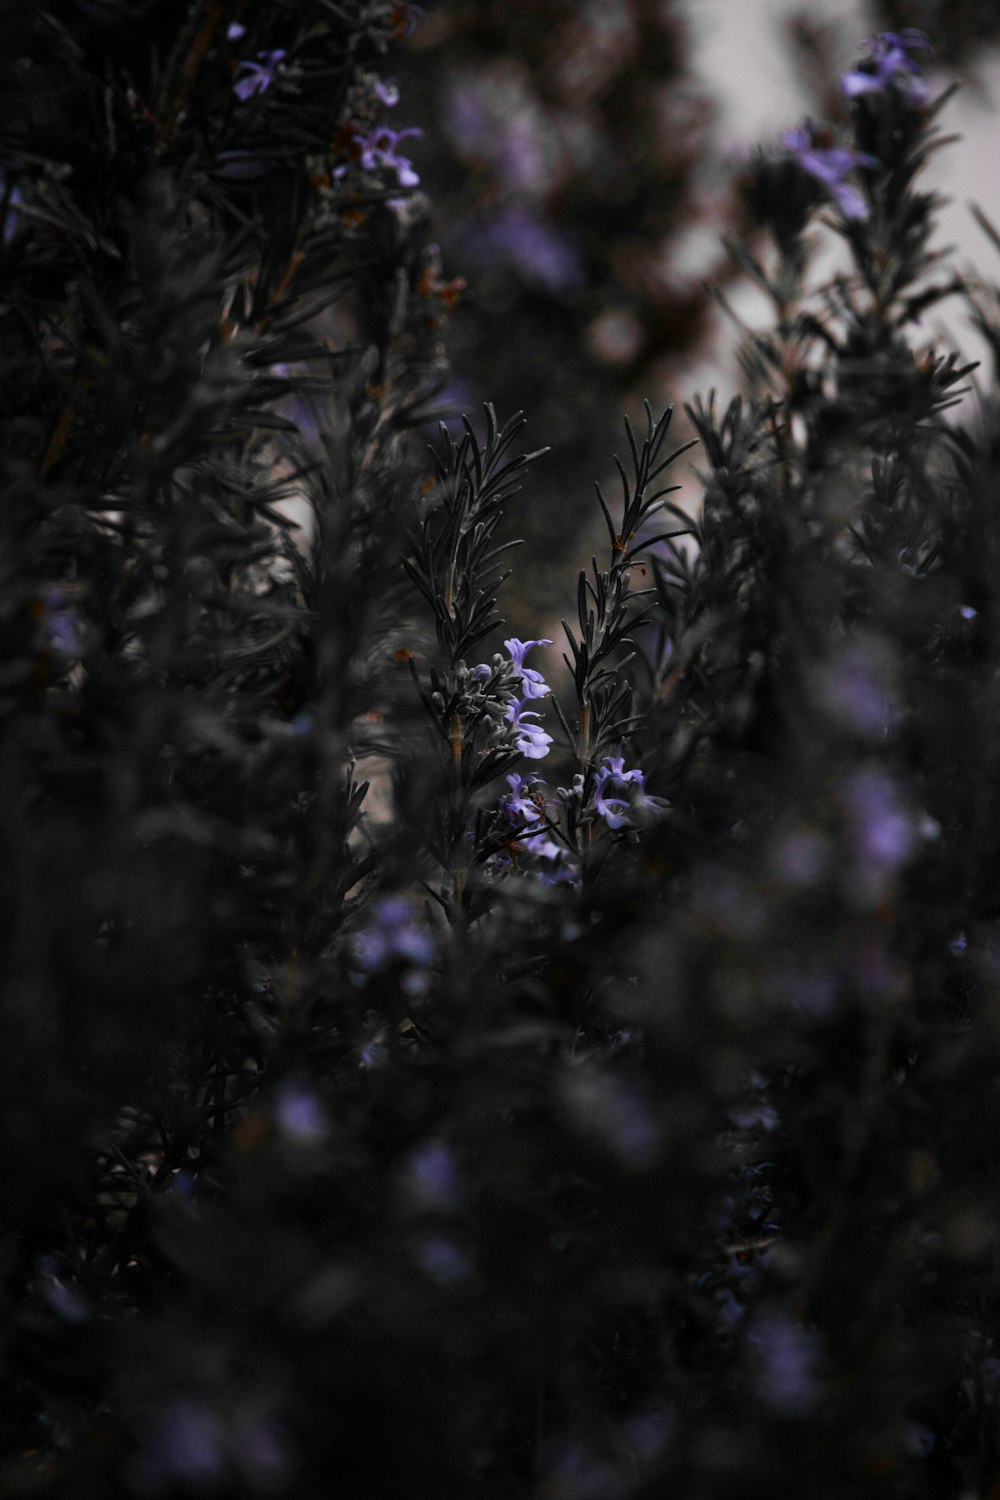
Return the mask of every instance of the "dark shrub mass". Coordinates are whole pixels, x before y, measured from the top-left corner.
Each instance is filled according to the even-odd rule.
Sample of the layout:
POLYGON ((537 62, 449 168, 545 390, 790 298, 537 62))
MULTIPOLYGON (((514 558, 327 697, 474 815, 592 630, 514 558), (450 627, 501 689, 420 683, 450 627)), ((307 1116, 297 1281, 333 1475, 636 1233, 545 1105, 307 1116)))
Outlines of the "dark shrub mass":
POLYGON ((759 154, 744 184, 751 237, 730 247, 772 314, 744 343, 745 390, 730 400, 689 394, 698 495, 659 407, 627 426, 617 488, 592 502, 605 542, 582 572, 558 643, 503 632, 518 556, 500 526, 527 511, 549 434, 488 406, 425 437, 447 377, 447 323, 463 288, 442 264, 420 179, 437 143, 410 123, 391 60, 422 15, 390 0, 83 1, 5 7, 0 88, 0 846, 2 852, 0 1497, 285 1497, 289 1500, 606 1500, 991 1496, 1000 1473, 1000 945, 1000 409, 994 368, 973 370, 948 337, 971 312, 991 357, 1000 356, 998 292, 938 255, 921 167, 943 140, 921 31, 880 34, 841 81, 840 119, 804 121, 759 154))

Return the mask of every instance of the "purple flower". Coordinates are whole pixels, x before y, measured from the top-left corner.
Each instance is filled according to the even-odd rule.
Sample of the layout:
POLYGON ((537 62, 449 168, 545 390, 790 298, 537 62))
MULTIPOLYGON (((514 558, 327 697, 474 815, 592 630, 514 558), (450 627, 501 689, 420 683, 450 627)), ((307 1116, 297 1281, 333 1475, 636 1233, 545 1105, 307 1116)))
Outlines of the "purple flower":
POLYGON ((91 1317, 86 1303, 78 1291, 63 1279, 58 1262, 51 1256, 45 1256, 39 1263, 38 1269, 42 1279, 41 1283, 43 1294, 51 1309, 64 1321, 75 1324, 86 1322, 91 1317))
POLYGON ((245 34, 246 29, 240 22, 234 21, 228 25, 226 34, 228 40, 233 41, 241 39, 245 34))
POLYGON ((605 822, 608 828, 614 831, 631 826, 627 814, 630 805, 627 799, 616 797, 605 797, 603 791, 608 778, 604 778, 595 785, 594 803, 597 813, 605 822))
POLYGON ((781 1310, 774 1308, 762 1312, 756 1318, 748 1339, 755 1350, 757 1369, 757 1388, 762 1400, 778 1414, 790 1417, 804 1416, 815 1406, 820 1393, 816 1370, 816 1348, 814 1338, 781 1310))
POLYGON ((459 1199, 458 1175, 453 1153, 447 1145, 439 1141, 431 1141, 418 1148, 412 1153, 409 1163, 409 1185, 413 1195, 424 1207, 441 1211, 449 1211, 457 1207, 459 1199))
POLYGON ((626 1167, 641 1170, 651 1166, 660 1152, 662 1133, 643 1096, 620 1078, 588 1069, 582 1069, 568 1076, 563 1086, 563 1093, 574 1123, 581 1131, 595 1138, 626 1167))
POLYGON ((367 135, 356 135, 354 139, 360 153, 361 166, 365 171, 395 170, 399 186, 406 188, 416 187, 420 180, 409 159, 399 154, 397 148, 400 141, 408 137, 420 138, 424 132, 415 126, 397 132, 384 124, 372 128, 367 135))
POLYGON ((313 1092, 300 1084, 287 1083, 279 1089, 274 1102, 274 1113, 281 1132, 293 1143, 299 1145, 310 1145, 322 1140, 327 1134, 328 1122, 321 1104, 313 1092))
POLYGON ((896 704, 887 686, 891 665, 879 641, 858 641, 844 648, 821 672, 819 678, 819 692, 824 705, 832 716, 861 736, 873 740, 885 737, 894 727, 896 719, 896 704))
POLYGON ((920 64, 908 54, 913 50, 927 52, 931 51, 931 44, 924 33, 914 28, 907 28, 901 33, 884 32, 865 44, 870 58, 860 69, 843 74, 841 84, 844 94, 852 98, 865 93, 880 92, 891 86, 899 92, 908 105, 918 109, 927 102, 929 91, 921 76, 920 64))
POLYGON ((545 732, 540 725, 525 723, 528 718, 539 718, 537 712, 531 710, 525 711, 521 702, 515 701, 508 706, 505 717, 517 732, 516 747, 525 756, 532 759, 540 759, 546 756, 552 743, 552 737, 545 732))
POLYGON ((16 210, 24 201, 22 192, 16 184, 8 187, 5 169, 0 168, 0 197, 3 215, 0 235, 5 245, 10 243, 19 228, 20 216, 16 210))
POLYGON ((398 85, 393 82, 385 82, 381 80, 376 80, 373 87, 374 96, 386 107, 391 108, 398 104, 400 96, 398 85))
POLYGON ((500 806, 512 828, 519 829, 526 823, 535 823, 542 819, 542 810, 535 799, 538 794, 532 789, 546 785, 541 779, 533 775, 523 779, 518 773, 510 773, 506 778, 512 790, 500 799, 500 806))
POLYGON ((361 967, 371 972, 378 970, 397 959, 417 965, 429 964, 434 956, 434 947, 430 934, 415 925, 415 904, 409 897, 387 897, 376 903, 371 924, 357 936, 357 951, 361 967))
POLYGON ((636 812, 643 816, 655 815, 670 805, 665 800, 645 793, 645 773, 639 768, 625 771, 624 758, 621 754, 616 757, 606 756, 595 774, 594 806, 596 810, 611 830, 633 826, 627 813, 636 812), (629 797, 607 796, 605 791, 608 787, 630 792, 629 797))
POLYGON ((506 264, 512 266, 525 280, 553 293, 579 288, 584 278, 579 254, 569 238, 555 226, 542 220, 525 207, 514 205, 501 210, 481 224, 468 226, 463 236, 467 247, 474 257, 486 264, 506 264))
POLYGON ((81 649, 79 634, 73 611, 68 605, 67 596, 62 589, 54 588, 46 592, 42 602, 42 609, 47 649, 67 657, 79 657, 81 649))
POLYGON ((551 691, 537 670, 526 668, 523 663, 526 653, 535 646, 543 646, 553 643, 549 638, 524 642, 517 638, 511 638, 504 641, 504 646, 511 658, 512 663, 521 674, 523 696, 525 700, 547 696, 551 691))
POLYGON ((273 81, 275 71, 286 55, 285 50, 279 49, 274 51, 258 53, 258 57, 264 60, 261 64, 243 60, 239 65, 240 70, 246 70, 247 76, 237 81, 233 86, 233 90, 241 99, 245 101, 256 95, 265 93, 273 81))
POLYGON ((218 1418, 209 1408, 189 1397, 181 1397, 171 1404, 153 1429, 135 1467, 135 1476, 145 1494, 158 1494, 167 1491, 177 1483, 193 1488, 206 1489, 221 1478, 227 1466, 225 1436, 218 1418))
POLYGON ((876 159, 868 154, 841 147, 819 147, 814 142, 810 125, 804 125, 782 136, 782 143, 804 170, 825 188, 837 203, 846 219, 858 221, 868 218, 868 207, 859 189, 844 179, 859 166, 874 167, 877 163, 876 159))
POLYGON ((858 770, 848 780, 842 793, 850 816, 861 881, 869 899, 879 901, 890 879, 912 854, 915 840, 913 819, 901 803, 896 785, 892 778, 880 768, 872 766, 858 770))

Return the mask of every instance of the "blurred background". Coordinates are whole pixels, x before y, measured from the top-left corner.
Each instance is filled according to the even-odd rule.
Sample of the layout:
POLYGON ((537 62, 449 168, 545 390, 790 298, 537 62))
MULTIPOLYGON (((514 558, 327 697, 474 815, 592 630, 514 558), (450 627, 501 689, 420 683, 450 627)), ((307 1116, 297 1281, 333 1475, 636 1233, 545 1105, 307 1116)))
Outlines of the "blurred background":
MULTIPOLYGON (((438 0, 395 57, 400 93, 393 124, 422 128, 425 140, 408 142, 433 210, 433 237, 440 243, 445 275, 466 282, 448 330, 452 379, 436 405, 451 418, 491 400, 502 418, 521 408, 529 415, 528 443, 552 447, 504 524, 529 542, 517 559, 517 595, 505 598, 507 617, 520 634, 552 633, 550 616, 568 610, 578 571, 604 536, 593 492, 595 478, 613 491, 611 454, 623 448, 622 415, 641 418, 643 398, 656 408, 675 402, 678 442, 690 435, 681 408, 697 394, 717 388, 723 401, 739 388, 738 327, 716 306, 708 287, 720 288, 743 322, 766 321, 769 312, 736 272, 722 244, 725 233, 754 237, 741 187, 753 152, 808 116, 833 119, 842 108, 837 79, 853 62, 864 39, 881 30, 920 26, 934 42, 933 84, 961 83, 944 123, 964 140, 932 160, 928 185, 952 199, 941 218, 940 241, 992 276, 995 253, 969 212, 970 200, 1000 223, 996 101, 1000 90, 1000 4, 993 0, 815 0, 806 7, 788 0, 438 0)), ((942 344, 951 334, 975 355, 980 353, 966 329, 931 328, 927 337, 942 344)), ((684 503, 697 504, 697 485, 686 466, 684 503)))

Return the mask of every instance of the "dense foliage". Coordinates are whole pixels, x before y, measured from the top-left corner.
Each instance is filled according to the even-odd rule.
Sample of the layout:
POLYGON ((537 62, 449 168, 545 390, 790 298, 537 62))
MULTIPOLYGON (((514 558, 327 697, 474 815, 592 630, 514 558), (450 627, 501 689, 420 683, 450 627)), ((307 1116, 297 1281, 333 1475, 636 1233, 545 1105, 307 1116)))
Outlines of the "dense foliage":
POLYGON ((773 304, 773 326, 746 339, 744 397, 691 401, 704 501, 674 496, 669 410, 628 427, 620 493, 596 495, 607 547, 582 573, 561 643, 503 638, 500 591, 517 556, 498 531, 549 458, 521 455, 523 420, 486 413, 421 436, 448 373, 442 340, 458 293, 432 245, 418 153, 389 51, 421 18, 392 0, 204 0, 190 7, 83 0, 4 13, 0 259, 2 1010, 0 1496, 538 1497, 987 1496, 1000 1471, 998 760, 1000 756, 1000 411, 995 378, 928 340, 968 306, 1000 359, 998 292, 961 281, 931 246, 935 206, 918 173, 942 140, 920 32, 881 35, 842 81, 842 120, 801 125, 758 156, 747 193, 760 238, 732 252, 773 304), (813 255, 834 244, 840 268, 818 285, 813 255), (547 682, 565 651, 569 686, 558 703, 547 682))

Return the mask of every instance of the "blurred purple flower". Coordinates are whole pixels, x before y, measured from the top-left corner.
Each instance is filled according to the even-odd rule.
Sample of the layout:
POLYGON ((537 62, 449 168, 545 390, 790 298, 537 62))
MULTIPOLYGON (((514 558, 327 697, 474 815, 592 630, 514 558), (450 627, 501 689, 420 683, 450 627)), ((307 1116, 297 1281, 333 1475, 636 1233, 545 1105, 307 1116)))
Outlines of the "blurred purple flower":
POLYGON ((207 1489, 222 1477, 227 1466, 225 1437, 219 1420, 208 1407, 188 1396, 174 1400, 154 1426, 136 1463, 134 1475, 144 1493, 157 1494, 167 1491, 177 1483, 197 1489, 207 1489))
POLYGON ((398 84, 377 79, 374 84, 373 89, 376 98, 387 108, 393 108, 398 104, 400 96, 398 84))
POLYGON ((88 1321, 90 1316, 89 1308, 80 1293, 63 1279, 60 1265, 53 1256, 44 1256, 38 1264, 43 1294, 50 1308, 65 1322, 79 1324, 88 1321))
POLYGON ((779 1125, 779 1116, 777 1110, 767 1102, 757 1101, 751 1104, 730 1106, 727 1112, 730 1119, 739 1129, 748 1130, 760 1128, 767 1132, 773 1131, 779 1125))
POLYGON ((757 1388, 762 1400, 779 1415, 790 1417, 804 1416, 814 1408, 819 1398, 820 1388, 816 1370, 817 1354, 815 1339, 782 1310, 772 1307, 757 1314, 748 1337, 756 1358, 757 1388))
POLYGON ((879 900, 888 881, 907 860, 913 851, 915 836, 913 819, 901 802, 896 784, 888 773, 874 765, 857 770, 844 785, 843 798, 850 815, 855 846, 865 892, 870 899, 879 900))
POLYGON ((369 971, 381 969, 394 960, 403 960, 416 965, 429 964, 434 958, 434 944, 429 934, 416 925, 416 909, 414 901, 408 897, 387 897, 376 903, 370 924, 356 939, 358 956, 361 967, 369 971))
POLYGON ((17 209, 24 201, 22 191, 16 184, 8 186, 5 168, 0 167, 0 200, 3 204, 2 239, 5 245, 10 243, 17 231, 20 219, 17 209))
POLYGON ((47 649, 68 657, 80 657, 81 645, 76 620, 65 590, 54 588, 47 591, 42 600, 42 613, 47 649))
POLYGON ((598 1459, 581 1444, 571 1442, 556 1452, 550 1465, 543 1493, 545 1500, 619 1500, 628 1489, 621 1474, 607 1463, 598 1459))
POLYGON ((837 203, 846 219, 858 221, 868 218, 868 207, 858 187, 846 181, 847 175, 860 166, 872 167, 877 165, 876 159, 868 154, 841 147, 820 147, 815 144, 811 127, 805 124, 785 134, 781 142, 803 169, 824 187, 837 203))
POLYGON ((620 1078, 588 1068, 575 1071, 565 1081, 562 1088, 574 1122, 580 1130, 597 1139, 626 1167, 642 1170, 650 1166, 659 1154, 661 1139, 660 1129, 641 1093, 620 1078))
POLYGON ((912 51, 931 52, 931 45, 925 33, 915 28, 907 28, 901 33, 885 32, 865 44, 870 58, 859 69, 842 74, 841 84, 843 92, 851 98, 867 93, 882 91, 891 86, 898 90, 908 105, 916 108, 922 106, 928 101, 929 91, 922 77, 920 64, 908 54, 912 51))
POLYGON ((462 232, 463 243, 471 255, 487 266, 496 264, 512 266, 526 280, 552 293, 575 290, 583 285, 584 277, 580 256, 569 237, 553 225, 542 220, 525 207, 513 205, 502 209, 481 223, 467 226, 462 232))
POLYGON ((379 125, 372 128, 367 135, 355 135, 355 143, 359 150, 362 169, 368 171, 387 169, 395 171, 399 185, 405 188, 417 187, 420 180, 409 159, 399 154, 397 148, 399 141, 409 137, 420 138, 424 133, 418 128, 412 127, 397 131, 385 125, 379 125))
POLYGON ((424 1207, 449 1212, 458 1205, 459 1197, 458 1173, 453 1153, 445 1143, 438 1141, 431 1141, 415 1149, 409 1160, 409 1183, 412 1193, 424 1207))
POLYGON ((468 1264, 462 1251, 451 1238, 441 1235, 432 1235, 421 1239, 416 1250, 416 1258, 423 1271, 433 1280, 442 1285, 448 1285, 465 1279, 468 1275, 468 1264))
POLYGON ((229 24, 226 34, 228 40, 233 41, 241 39, 245 34, 246 29, 240 22, 234 21, 229 24))
POLYGON ((860 735, 873 740, 883 738, 894 729, 896 716, 896 704, 886 685, 890 665, 881 643, 877 641, 858 641, 845 648, 826 666, 819 678, 819 690, 824 705, 833 717, 860 735))
POLYGON ((315 1094, 302 1084, 288 1082, 278 1090, 274 1103, 274 1115, 280 1129, 287 1139, 298 1145, 313 1144, 323 1139, 328 1131, 328 1122, 324 1109, 315 1094))
POLYGON ((238 65, 240 70, 246 70, 247 76, 237 81, 233 86, 233 90, 244 102, 256 95, 263 95, 273 83, 274 73, 287 54, 282 48, 270 52, 261 52, 257 54, 264 62, 258 63, 245 60, 238 65))

